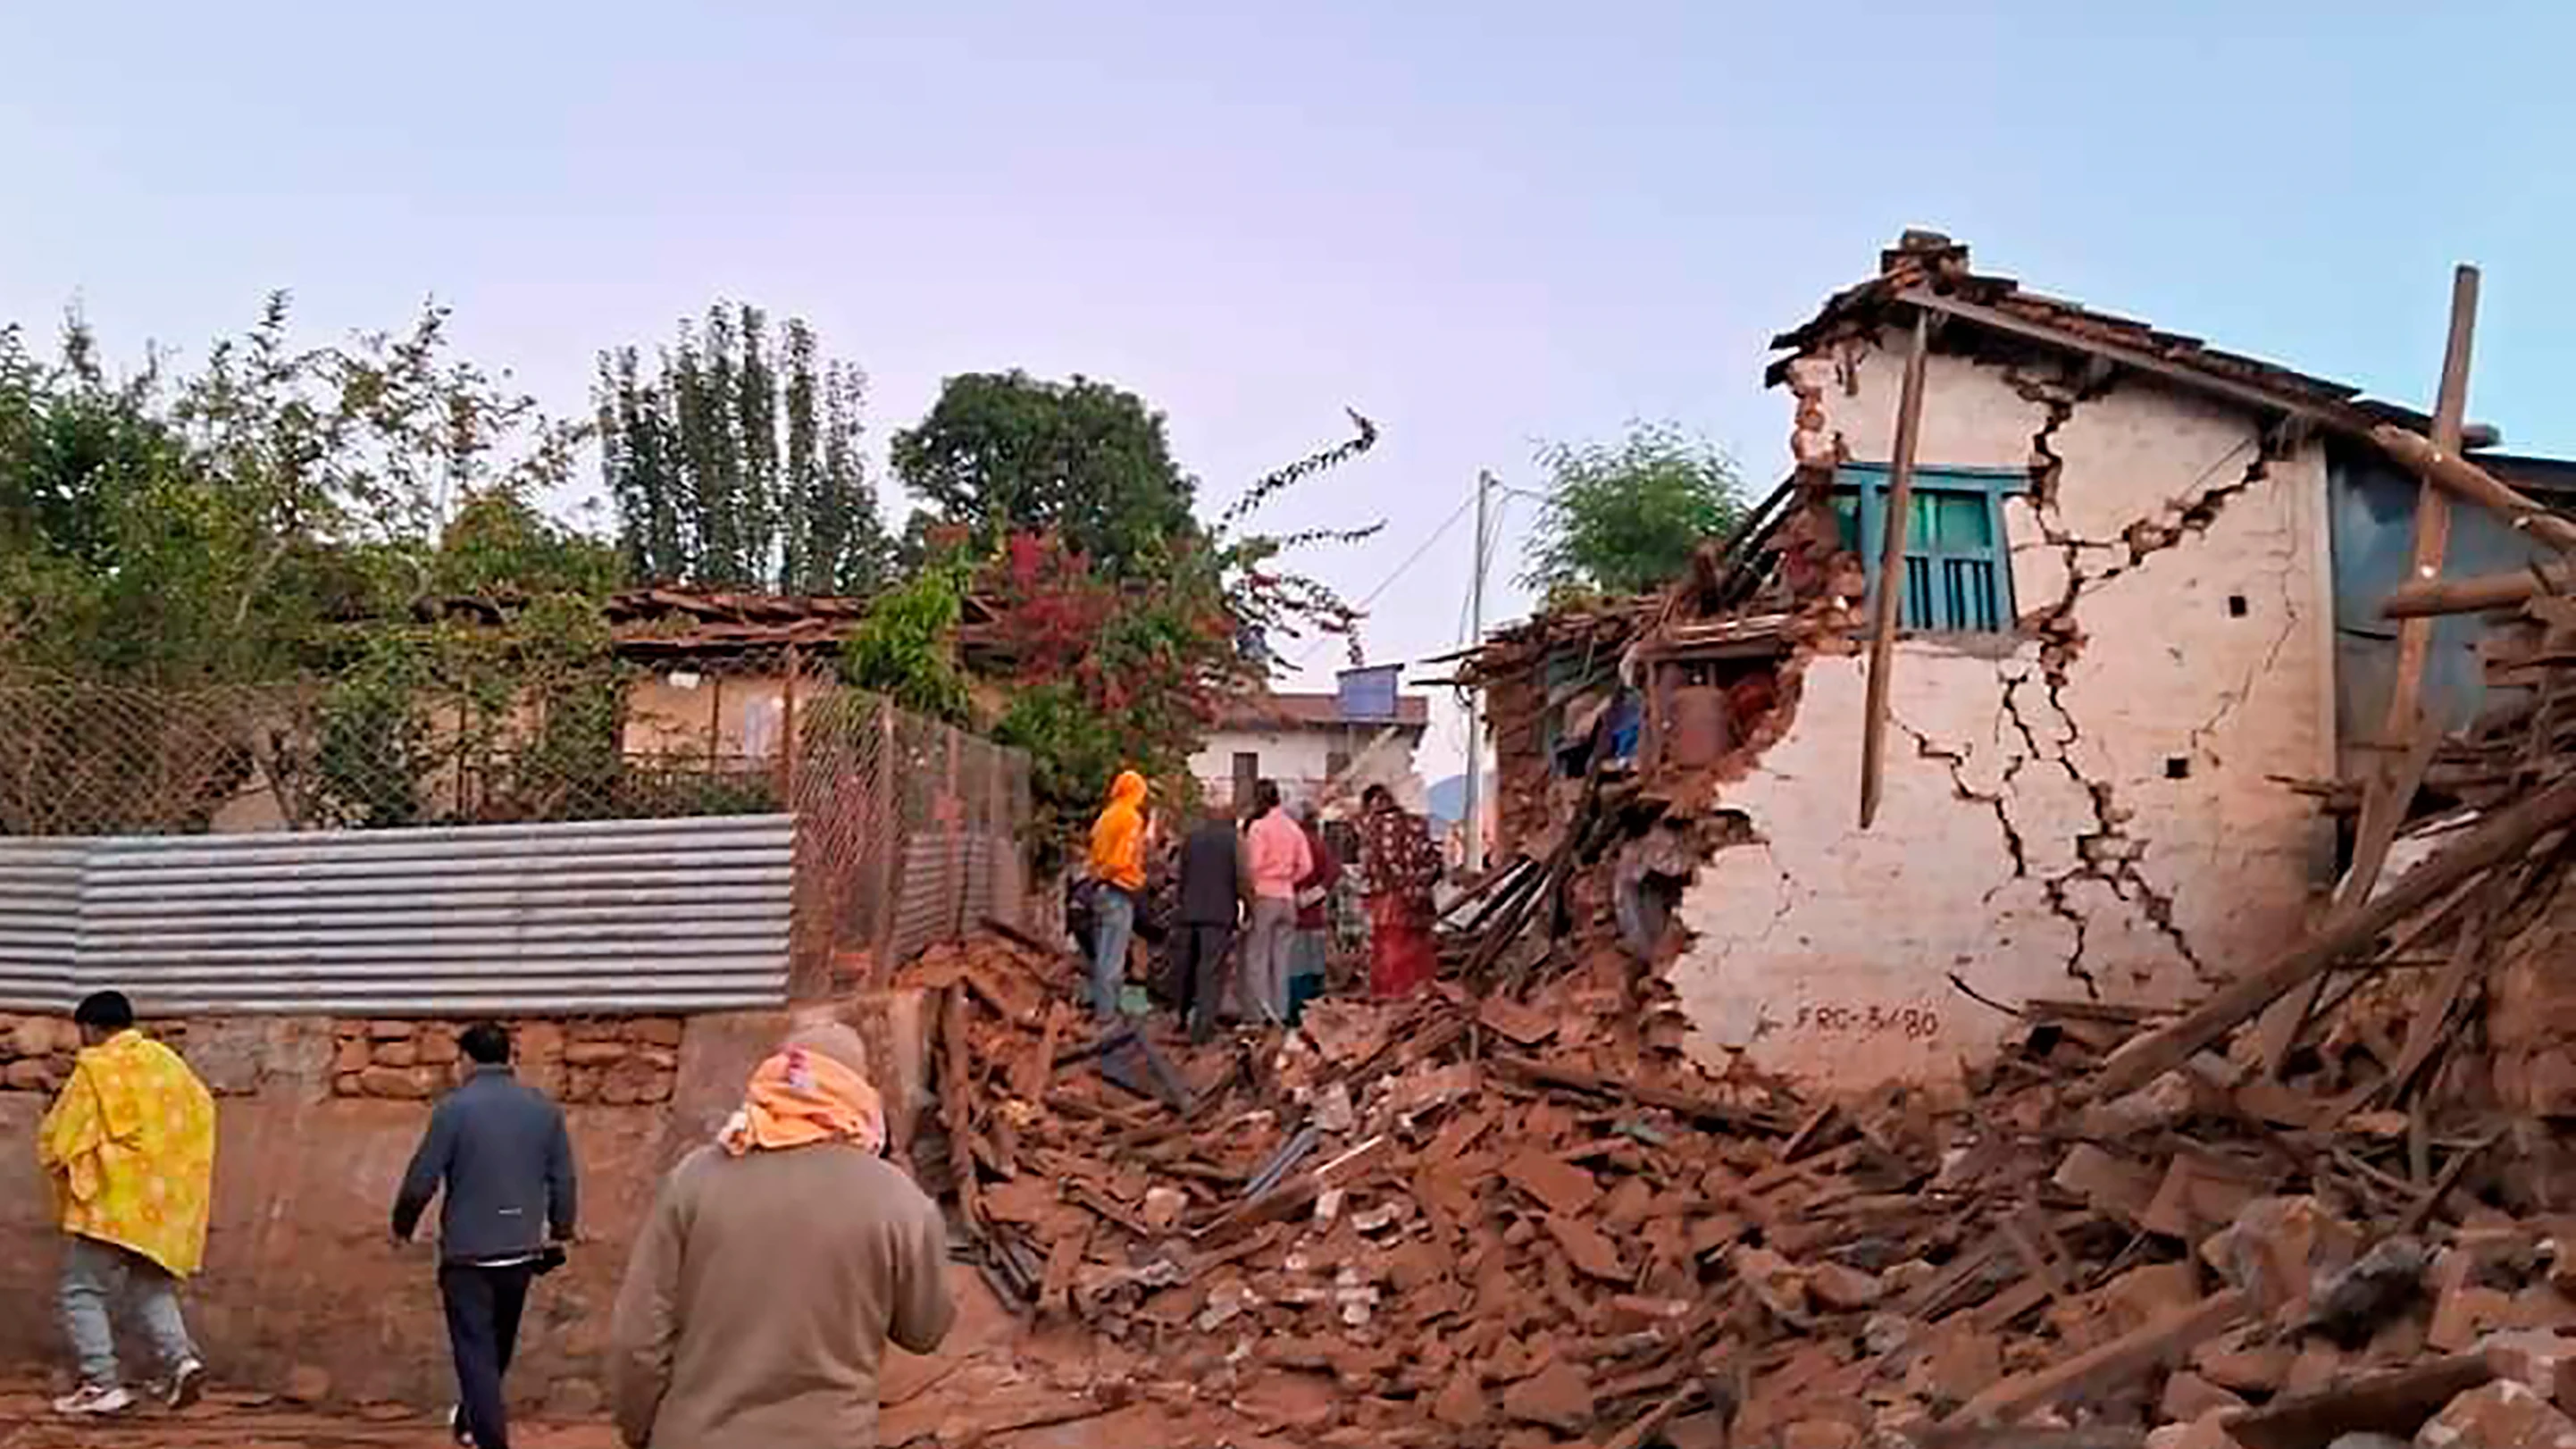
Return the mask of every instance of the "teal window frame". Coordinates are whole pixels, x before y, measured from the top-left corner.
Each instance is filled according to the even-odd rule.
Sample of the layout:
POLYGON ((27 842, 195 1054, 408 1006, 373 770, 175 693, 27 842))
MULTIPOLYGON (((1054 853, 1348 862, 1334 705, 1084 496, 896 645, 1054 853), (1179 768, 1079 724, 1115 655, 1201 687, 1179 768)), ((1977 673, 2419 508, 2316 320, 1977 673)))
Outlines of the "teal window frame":
MULTIPOLYGON (((1916 523, 1928 514, 1947 525, 1928 530, 1909 525, 1906 548, 1907 587, 1900 600, 1899 624, 1909 630, 1946 633, 2009 633, 2017 618, 2002 500, 2028 491, 2028 471, 1916 467, 1913 482, 1916 523)), ((1860 553, 1872 594, 1879 586, 1889 468, 1882 464, 1849 463, 1837 469, 1834 493, 1845 544, 1860 553)))

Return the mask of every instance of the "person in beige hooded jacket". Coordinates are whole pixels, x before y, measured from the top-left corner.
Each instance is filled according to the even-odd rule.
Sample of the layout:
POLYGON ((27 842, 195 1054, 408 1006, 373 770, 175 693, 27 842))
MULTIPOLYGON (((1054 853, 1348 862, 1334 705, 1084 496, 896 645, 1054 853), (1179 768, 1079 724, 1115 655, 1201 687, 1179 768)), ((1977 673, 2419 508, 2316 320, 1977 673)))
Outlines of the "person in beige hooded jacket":
POLYGON ((865 1048, 847 1027, 799 1031, 754 1073, 743 1108, 712 1143, 683 1160, 666 1180, 633 1253, 611 1324, 611 1400, 618 1432, 631 1449, 865 1449, 876 1444, 880 1369, 888 1342, 917 1354, 935 1350, 956 1316, 945 1280, 947 1233, 940 1210, 902 1171, 883 1159, 883 1110, 866 1077, 865 1048))

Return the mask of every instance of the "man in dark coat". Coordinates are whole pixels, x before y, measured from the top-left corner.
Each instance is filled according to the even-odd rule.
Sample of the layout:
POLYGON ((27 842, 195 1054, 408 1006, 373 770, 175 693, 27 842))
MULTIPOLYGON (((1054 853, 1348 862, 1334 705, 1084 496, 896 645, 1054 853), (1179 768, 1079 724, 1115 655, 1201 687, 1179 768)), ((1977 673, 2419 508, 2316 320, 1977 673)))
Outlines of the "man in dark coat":
POLYGON ((1241 840, 1232 820, 1220 815, 1203 820, 1184 840, 1180 849, 1178 902, 1171 946, 1173 994, 1195 1040, 1203 1042, 1213 1037, 1218 1016, 1225 1006, 1226 963, 1237 936, 1244 893, 1245 863, 1241 840))

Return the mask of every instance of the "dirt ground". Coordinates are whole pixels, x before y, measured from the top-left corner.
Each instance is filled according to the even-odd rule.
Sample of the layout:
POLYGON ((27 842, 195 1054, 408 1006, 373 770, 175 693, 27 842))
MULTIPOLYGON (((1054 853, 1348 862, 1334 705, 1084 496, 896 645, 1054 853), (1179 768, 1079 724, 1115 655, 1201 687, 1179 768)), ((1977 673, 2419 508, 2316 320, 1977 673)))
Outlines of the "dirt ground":
MULTIPOLYGON (((255 1396, 215 1394, 182 1416, 143 1408, 111 1421, 73 1424, 52 1417, 43 1391, 32 1387, 0 1392, 0 1449, 445 1449, 449 1442, 443 1424, 407 1411, 333 1416, 282 1408, 255 1396)), ((514 1442, 529 1449, 615 1449, 615 1435, 605 1424, 568 1426, 533 1425, 513 1431, 514 1442)))

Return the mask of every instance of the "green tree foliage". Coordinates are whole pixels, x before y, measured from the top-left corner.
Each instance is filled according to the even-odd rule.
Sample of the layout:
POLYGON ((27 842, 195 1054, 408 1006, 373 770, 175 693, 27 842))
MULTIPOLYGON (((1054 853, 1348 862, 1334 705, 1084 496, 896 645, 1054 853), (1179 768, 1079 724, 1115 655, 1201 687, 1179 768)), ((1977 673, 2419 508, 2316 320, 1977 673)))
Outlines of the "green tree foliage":
POLYGON ((1130 392, 1078 376, 1064 382, 1044 381, 1016 372, 952 376, 924 421, 892 439, 891 463, 907 489, 949 524, 960 526, 987 548, 1014 532, 1050 533, 1116 577, 1146 577, 1168 556, 1170 543, 1198 531, 1191 509, 1196 486, 1171 457, 1163 416, 1130 392))
MULTIPOLYGON (((306 732, 254 710, 171 716, 168 729, 223 732, 226 757, 261 761, 291 816, 303 823, 401 824, 441 817, 423 785, 441 772, 477 781, 479 815, 560 813, 564 793, 597 790, 618 768, 613 666, 598 600, 621 571, 611 548, 543 517, 533 501, 568 482, 581 429, 552 420, 449 348, 444 310, 426 307, 406 330, 299 347, 281 295, 244 336, 216 343, 193 374, 155 365, 122 380, 108 377, 87 327, 72 321, 51 358, 37 358, 14 331, 0 331, 0 673, 29 671, 105 686, 188 688, 269 683, 323 670, 332 676, 306 732), (444 602, 455 595, 508 605, 501 625, 448 623, 444 602)), ((70 779, 116 775, 160 746, 154 721, 137 717, 103 729, 72 719, 44 739, 21 741, 21 759, 70 779)), ((204 808, 218 805, 239 774, 208 774, 204 808)))
POLYGON ((954 637, 974 571, 970 559, 954 553, 877 594, 866 616, 851 632, 843 654, 843 675, 849 682, 916 713, 966 727, 976 723, 970 685, 957 660, 954 637))
POLYGON ((335 346, 296 347, 282 293, 246 335, 216 343, 196 373, 174 378, 158 365, 121 380, 107 376, 88 328, 74 319, 51 360, 33 356, 15 329, 0 331, 0 611, 0 657, 49 670, 147 685, 261 680, 323 662, 350 624, 401 617, 432 591, 443 528, 478 499, 510 500, 514 508, 568 480, 580 430, 553 421, 448 349, 445 310, 427 306, 404 332, 361 334, 335 346))
POLYGON ((1693 550, 1705 539, 1731 531, 1743 516, 1744 504, 1735 465, 1720 450, 1671 423, 1633 423, 1619 443, 1549 444, 1537 451, 1537 462, 1550 478, 1549 492, 1527 550, 1522 582, 1556 600, 1587 594, 1628 595, 1649 591, 1683 574, 1693 550))
POLYGON ((889 575, 894 552, 861 453, 865 376, 857 366, 824 358, 810 326, 794 318, 775 328, 759 308, 717 304, 698 325, 684 324, 649 366, 634 346, 601 354, 596 399, 604 483, 614 506, 625 567, 634 579, 808 594, 873 592, 889 575))
POLYGON ((1119 568, 1076 547, 1065 529, 1011 526, 1004 516, 917 523, 917 545, 945 561, 883 597, 849 642, 846 669, 853 682, 978 730, 1030 754, 1039 842, 1052 847, 1074 837, 1096 810, 1114 773, 1130 767, 1146 773, 1168 801, 1193 790, 1186 761, 1230 698, 1267 681, 1266 641, 1305 633, 1354 634, 1359 616, 1327 587, 1281 567, 1282 555, 1313 544, 1364 538, 1376 527, 1278 537, 1251 530, 1251 515, 1289 487, 1364 454, 1377 440, 1374 425, 1354 414, 1355 436, 1259 479, 1211 526, 1189 518, 1135 535, 1119 568), (993 620, 971 691, 960 671, 954 629, 970 594, 993 620))

